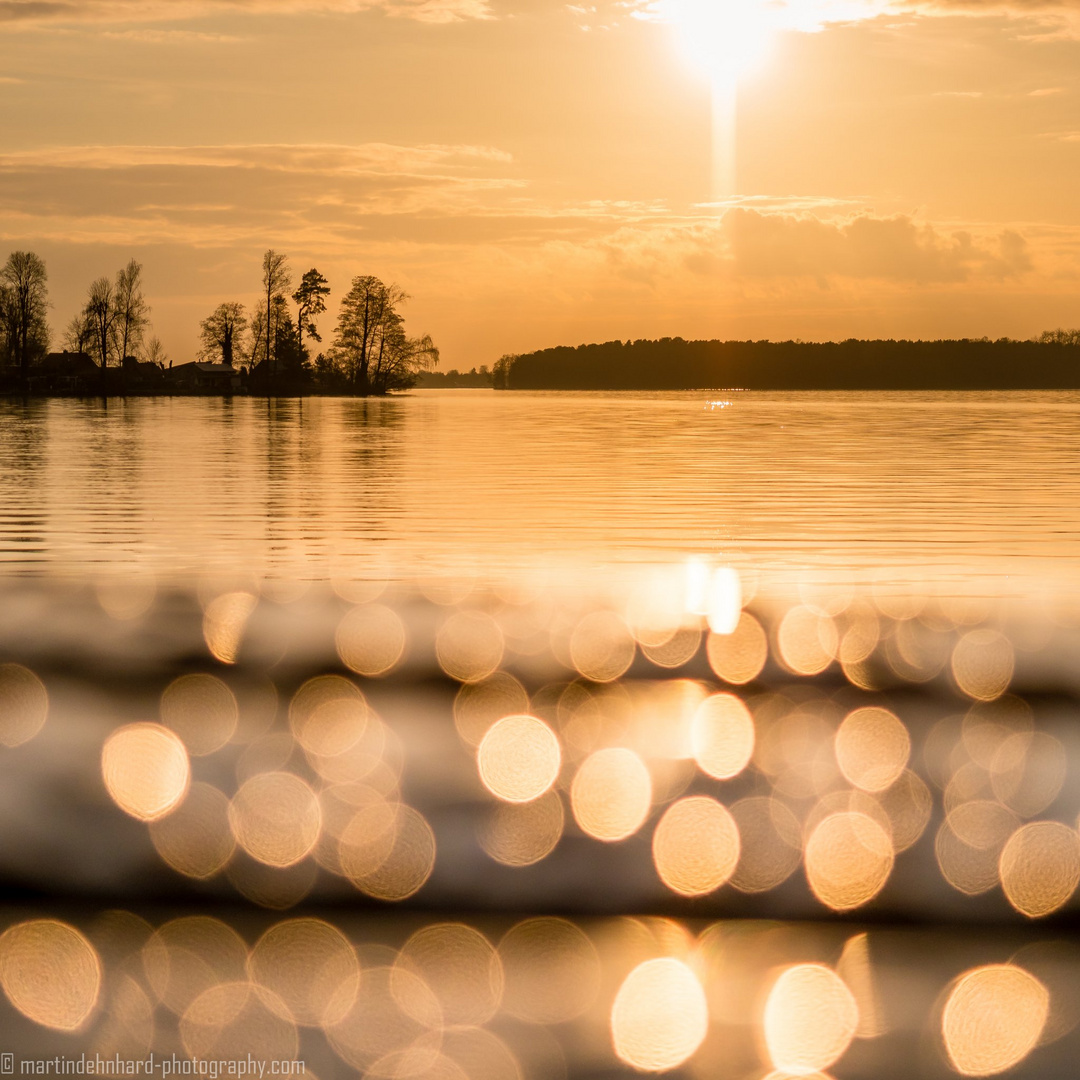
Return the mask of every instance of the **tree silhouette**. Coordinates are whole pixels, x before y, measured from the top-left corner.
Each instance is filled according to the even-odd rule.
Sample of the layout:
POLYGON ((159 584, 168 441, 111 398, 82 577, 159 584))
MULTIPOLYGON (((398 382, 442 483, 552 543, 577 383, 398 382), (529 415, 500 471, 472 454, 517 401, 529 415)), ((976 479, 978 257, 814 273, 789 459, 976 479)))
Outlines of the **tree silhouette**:
POLYGON ((107 368, 111 349, 113 344, 116 315, 115 296, 113 285, 108 278, 103 276, 92 283, 88 291, 88 296, 84 310, 84 316, 91 330, 91 340, 99 361, 103 388, 107 390, 107 368))
POLYGON ((113 301, 115 312, 113 323, 116 350, 121 368, 128 356, 141 348, 143 337, 149 324, 149 308, 142 295, 142 265, 132 258, 127 265, 117 273, 113 301))
POLYGON ((33 252, 16 251, 10 254, 0 273, 0 279, 4 292, 1 310, 10 356, 18 364, 23 382, 28 378, 30 363, 47 352, 49 335, 46 320, 48 306, 47 289, 47 275, 44 262, 33 252))
POLYGON ((1041 344, 1052 344, 1076 346, 1080 344, 1080 329, 1065 329, 1059 328, 1052 331, 1043 331, 1036 340, 1041 344))
POLYGON ((168 359, 167 354, 161 341, 157 336, 153 336, 146 345, 145 352, 145 360, 162 370, 165 370, 168 359))
POLYGON ((284 301, 284 293, 291 284, 291 277, 288 267, 286 255, 270 249, 263 256, 263 277, 262 282, 265 299, 265 312, 267 316, 264 320, 263 337, 265 344, 266 369, 268 378, 268 388, 275 373, 274 337, 275 309, 274 301, 277 297, 284 301))
POLYGON ((429 336, 410 340, 405 333, 403 321, 396 308, 409 298, 398 286, 384 283, 373 275, 353 278, 352 287, 342 300, 330 359, 352 389, 359 394, 382 393, 412 385, 418 371, 438 363, 438 351, 429 336))
POLYGON ((70 320, 64 331, 61 341, 62 346, 65 351, 76 353, 86 353, 92 346, 94 338, 94 328, 85 308, 70 320))
POLYGON ((238 302, 223 302, 200 324, 202 344, 199 355, 205 359, 213 359, 219 357, 222 363, 231 365, 248 325, 247 318, 242 304, 238 302))
POLYGON ((305 332, 317 342, 322 340, 317 330, 315 319, 326 310, 325 298, 330 292, 327 280, 317 269, 312 268, 303 275, 300 285, 293 294, 292 299, 297 305, 297 341, 299 352, 303 356, 303 336, 305 332))
POLYGON ((336 362, 355 391, 365 395, 371 391, 370 370, 372 359, 384 345, 385 338, 399 320, 395 306, 408 298, 398 286, 386 284, 374 276, 359 276, 353 279, 351 289, 342 300, 332 353, 336 362))

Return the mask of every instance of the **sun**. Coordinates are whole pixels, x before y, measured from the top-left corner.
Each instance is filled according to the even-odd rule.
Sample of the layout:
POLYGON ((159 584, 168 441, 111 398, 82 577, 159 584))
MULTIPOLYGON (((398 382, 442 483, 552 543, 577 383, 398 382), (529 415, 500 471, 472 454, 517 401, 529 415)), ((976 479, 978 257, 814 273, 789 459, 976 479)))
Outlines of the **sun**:
POLYGON ((675 27, 682 50, 691 64, 710 79, 725 82, 746 74, 760 66, 768 54, 774 29, 769 8, 762 0, 668 0, 664 6, 666 19, 675 27))

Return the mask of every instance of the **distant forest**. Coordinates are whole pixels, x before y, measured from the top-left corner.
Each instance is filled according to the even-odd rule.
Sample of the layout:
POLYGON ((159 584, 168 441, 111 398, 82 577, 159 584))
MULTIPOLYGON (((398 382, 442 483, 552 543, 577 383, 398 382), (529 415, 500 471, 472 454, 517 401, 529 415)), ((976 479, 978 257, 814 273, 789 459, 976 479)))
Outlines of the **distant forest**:
POLYGON ((607 390, 749 389, 770 390, 951 390, 1080 389, 1080 330, 1053 330, 1032 340, 976 339, 922 341, 902 340, 849 340, 841 342, 695 341, 671 338, 559 347, 500 358, 493 369, 496 389, 607 390))

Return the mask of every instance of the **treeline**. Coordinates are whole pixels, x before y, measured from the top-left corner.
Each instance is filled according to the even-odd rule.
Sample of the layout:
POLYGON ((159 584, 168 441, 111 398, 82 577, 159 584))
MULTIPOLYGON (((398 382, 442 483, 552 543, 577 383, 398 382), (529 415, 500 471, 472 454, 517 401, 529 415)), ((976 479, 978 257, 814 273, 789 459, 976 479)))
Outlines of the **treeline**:
POLYGON ((1080 330, 1054 330, 1031 340, 973 339, 927 341, 851 339, 843 342, 697 341, 669 338, 551 348, 525 354, 503 356, 494 367, 494 385, 500 389, 655 390, 709 389, 833 390, 1080 389, 1080 330))
MULTIPOLYGON (((418 375, 438 365, 439 352, 429 336, 409 337, 400 309, 409 297, 401 288, 369 275, 356 276, 341 300, 329 347, 312 356, 312 343, 323 343, 318 324, 331 292, 327 279, 314 267, 294 282, 287 256, 271 249, 263 257, 259 300, 251 311, 235 299, 221 302, 200 323, 199 361, 235 367, 251 391, 271 393, 325 392, 379 395, 413 385, 418 375)), ((0 272, 0 383, 23 391, 34 386, 36 373, 56 369, 56 361, 68 356, 94 362, 102 392, 123 390, 125 373, 143 363, 164 371, 173 367, 158 338, 150 334, 150 309, 143 296, 142 264, 133 259, 112 278, 104 275, 89 285, 83 306, 68 322, 59 340, 63 354, 50 354, 48 278, 44 261, 32 252, 12 252, 0 272)))
POLYGON ((453 368, 446 372, 436 371, 427 371, 420 373, 415 384, 419 388, 433 389, 440 388, 491 388, 493 384, 493 374, 486 364, 479 367, 474 367, 468 371, 463 371, 453 368))

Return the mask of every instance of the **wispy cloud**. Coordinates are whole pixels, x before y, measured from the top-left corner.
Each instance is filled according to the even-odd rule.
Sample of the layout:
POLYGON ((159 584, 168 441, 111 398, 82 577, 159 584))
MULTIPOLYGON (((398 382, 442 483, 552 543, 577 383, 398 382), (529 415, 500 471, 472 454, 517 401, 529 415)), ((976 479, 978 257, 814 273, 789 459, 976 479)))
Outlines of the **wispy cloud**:
POLYGON ((143 44, 197 44, 230 44, 242 42, 249 39, 235 35, 176 29, 140 28, 116 31, 104 31, 101 36, 107 39, 133 41, 143 44))
POLYGON ((95 22, 118 23, 143 22, 171 22, 199 16, 233 13, 268 14, 316 13, 353 13, 378 10, 390 16, 430 23, 446 23, 493 18, 488 0, 0 0, 0 25, 95 22))

